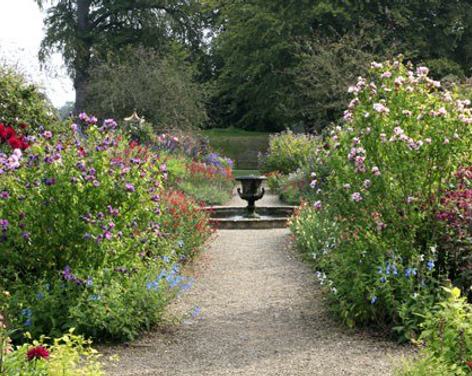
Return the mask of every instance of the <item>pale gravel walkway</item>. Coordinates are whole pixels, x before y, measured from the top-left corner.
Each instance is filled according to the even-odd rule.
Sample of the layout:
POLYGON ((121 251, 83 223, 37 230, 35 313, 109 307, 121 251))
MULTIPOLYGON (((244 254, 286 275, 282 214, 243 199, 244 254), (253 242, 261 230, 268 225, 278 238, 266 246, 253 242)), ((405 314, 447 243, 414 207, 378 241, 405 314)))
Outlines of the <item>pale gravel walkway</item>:
MULTIPOLYGON (((119 354, 121 361, 109 367, 110 375, 209 375, 213 376, 224 375, 267 376, 272 375, 391 375, 391 360, 400 356, 406 350, 391 343, 358 334, 348 334, 345 329, 336 325, 326 312, 319 288, 309 267, 302 263, 291 248, 289 231, 285 229, 272 230, 230 230, 220 231, 191 271, 197 277, 194 287, 173 304, 172 311, 182 315, 191 312, 196 306, 201 309, 200 315, 194 318, 187 317, 181 324, 163 328, 130 345, 104 349, 107 354, 119 354)), ((277 202, 270 196, 266 199, 268 204, 277 202)))

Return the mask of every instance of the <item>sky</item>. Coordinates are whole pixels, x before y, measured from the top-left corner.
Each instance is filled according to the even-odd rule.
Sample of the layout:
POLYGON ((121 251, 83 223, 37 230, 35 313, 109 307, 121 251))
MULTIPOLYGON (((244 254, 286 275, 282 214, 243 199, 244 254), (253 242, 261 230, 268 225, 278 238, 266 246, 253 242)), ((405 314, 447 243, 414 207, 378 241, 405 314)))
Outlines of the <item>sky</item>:
POLYGON ((40 85, 55 106, 59 107, 68 101, 73 101, 75 95, 71 81, 66 72, 61 55, 56 54, 51 57, 48 69, 41 70, 38 58, 38 53, 41 41, 44 35, 43 20, 44 15, 33 0, 0 0, 0 59, 5 61, 9 65, 17 67, 27 75, 28 79, 40 85))

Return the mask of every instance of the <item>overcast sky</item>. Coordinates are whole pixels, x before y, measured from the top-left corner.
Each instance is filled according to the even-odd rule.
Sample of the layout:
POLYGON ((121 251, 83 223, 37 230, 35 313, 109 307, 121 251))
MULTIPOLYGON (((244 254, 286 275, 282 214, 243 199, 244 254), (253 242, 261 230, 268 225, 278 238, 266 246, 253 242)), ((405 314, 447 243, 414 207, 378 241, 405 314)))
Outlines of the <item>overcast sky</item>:
POLYGON ((0 0, 0 59, 6 60, 8 64, 15 65, 28 75, 31 80, 41 85, 55 106, 59 107, 68 101, 74 101, 74 93, 71 81, 68 77, 66 72, 60 55, 56 55, 51 58, 50 67, 47 71, 41 71, 38 60, 38 52, 40 44, 44 34, 42 21, 43 15, 33 0, 0 0))

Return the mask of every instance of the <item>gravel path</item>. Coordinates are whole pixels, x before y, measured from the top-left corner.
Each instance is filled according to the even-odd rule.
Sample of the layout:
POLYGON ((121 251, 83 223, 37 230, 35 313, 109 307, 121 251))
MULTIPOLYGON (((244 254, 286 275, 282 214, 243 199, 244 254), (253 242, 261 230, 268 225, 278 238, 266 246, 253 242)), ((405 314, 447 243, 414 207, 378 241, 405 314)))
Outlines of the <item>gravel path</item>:
MULTIPOLYGON (((228 375, 390 375, 392 361, 408 351, 389 342, 357 333, 349 333, 331 320, 326 312, 319 288, 309 267, 300 261, 296 253, 291 248, 289 231, 285 229, 271 230, 220 230, 190 272, 196 277, 196 282, 192 289, 176 301, 171 308, 172 313, 185 318, 178 324, 168 324, 131 345, 100 349, 107 354, 119 354, 120 361, 108 367, 109 375, 207 375, 211 376, 228 375), (189 313, 197 311, 201 312, 193 318, 189 313)), ((269 196, 264 206, 276 200, 269 196)))

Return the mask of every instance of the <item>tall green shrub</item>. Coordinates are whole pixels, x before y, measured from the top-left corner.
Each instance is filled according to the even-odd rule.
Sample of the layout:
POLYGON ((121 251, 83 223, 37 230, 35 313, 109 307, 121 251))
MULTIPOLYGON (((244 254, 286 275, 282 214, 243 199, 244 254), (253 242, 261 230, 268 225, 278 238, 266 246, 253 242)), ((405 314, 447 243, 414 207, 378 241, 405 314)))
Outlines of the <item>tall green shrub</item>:
POLYGON ((24 124, 28 126, 30 130, 34 131, 40 127, 50 123, 55 117, 53 108, 45 96, 36 85, 30 83, 20 74, 13 69, 5 66, 0 66, 0 123, 10 124, 16 126, 24 124))

